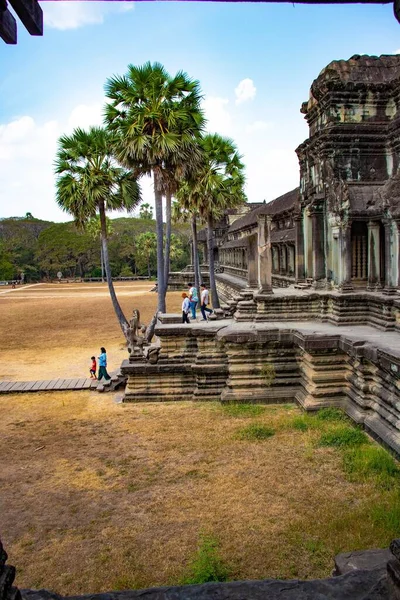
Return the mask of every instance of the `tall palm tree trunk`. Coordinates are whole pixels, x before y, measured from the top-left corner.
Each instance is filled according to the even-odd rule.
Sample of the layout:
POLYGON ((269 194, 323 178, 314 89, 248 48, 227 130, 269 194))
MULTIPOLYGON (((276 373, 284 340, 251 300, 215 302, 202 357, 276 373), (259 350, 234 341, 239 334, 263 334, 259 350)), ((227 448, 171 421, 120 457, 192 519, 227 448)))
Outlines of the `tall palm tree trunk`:
POLYGON ((104 282, 104 267, 103 252, 102 243, 101 246, 101 278, 103 284, 104 282))
POLYGON ((164 271, 163 233, 163 218, 162 195, 158 179, 157 171, 154 171, 154 187, 155 201, 156 221, 157 243, 157 271, 158 293, 158 304, 157 311, 166 312, 166 307, 165 298, 166 292, 165 288, 164 271))
POLYGON ((193 263, 195 286, 199 294, 200 292, 201 278, 199 260, 198 249, 197 230, 197 226, 196 215, 193 213, 191 222, 192 238, 193 259, 193 263))
POLYGON ((107 282, 112 303, 115 312, 122 331, 125 337, 127 338, 129 324, 121 308, 116 295, 112 280, 111 272, 108 253, 106 216, 104 201, 100 201, 99 206, 101 229, 101 240, 103 260, 107 282))
POLYGON ((170 265, 170 258, 171 236, 171 204, 172 196, 169 190, 166 193, 166 226, 165 243, 164 266, 164 274, 165 292, 167 292, 168 288, 169 275, 170 265))
POLYGON ((207 223, 207 239, 209 264, 210 286, 212 301, 213 308, 220 308, 219 298, 217 292, 215 276, 214 255, 214 249, 213 226, 213 220, 211 216, 208 216, 207 223))

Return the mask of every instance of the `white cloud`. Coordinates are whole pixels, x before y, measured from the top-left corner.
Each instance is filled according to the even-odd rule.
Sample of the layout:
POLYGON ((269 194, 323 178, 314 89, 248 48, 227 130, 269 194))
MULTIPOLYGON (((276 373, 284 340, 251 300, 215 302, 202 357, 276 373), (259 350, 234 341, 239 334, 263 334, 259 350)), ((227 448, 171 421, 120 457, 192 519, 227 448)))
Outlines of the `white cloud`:
MULTIPOLYGON (((55 184, 54 167, 58 138, 64 133, 71 133, 75 127, 87 128, 91 125, 102 124, 102 102, 89 105, 77 105, 64 120, 52 120, 42 123, 35 121, 32 117, 27 115, 14 119, 8 123, 0 125, 0 159, 2 166, 0 173, 0 217, 21 216, 28 212, 39 218, 58 221, 71 220, 70 216, 60 210, 55 201, 55 184)), ((144 201, 154 204, 154 196, 151 178, 144 178, 141 182, 144 201)), ((113 216, 122 216, 116 212, 113 216)))
POLYGON ((124 13, 134 8, 134 2, 128 2, 74 1, 68 0, 62 0, 58 1, 46 1, 43 8, 44 22, 48 27, 62 30, 75 29, 86 25, 99 24, 103 23, 106 15, 113 13, 124 13))
POLYGON ((0 157, 2 161, 2 168, 0 178, 0 198, 1 216, 16 216, 31 212, 36 216, 47 218, 55 217, 58 213, 54 200, 53 164, 57 145, 57 140, 60 133, 59 124, 55 121, 49 121, 39 125, 29 116, 24 116, 4 125, 0 125, 0 157), (54 205, 54 214, 50 214, 54 205), (42 215, 37 214, 42 208, 42 215))
POLYGON ((240 104, 249 100, 251 100, 255 97, 256 93, 256 88, 254 85, 253 80, 246 78, 239 82, 238 86, 235 88, 236 104, 240 104))
POLYGON ((246 133, 252 133, 256 132, 265 131, 271 128, 272 127, 272 123, 261 120, 257 120, 252 123, 248 125, 247 125, 245 129, 246 133))
POLYGON ((400 54, 400 48, 396 50, 392 53, 395 54, 400 54))
POLYGON ((69 117, 68 122, 68 130, 74 129, 78 127, 85 129, 89 128, 91 126, 102 125, 103 121, 103 118, 102 114, 103 110, 103 106, 100 102, 92 105, 79 105, 73 109, 69 117))
POLYGON ((217 132, 223 135, 232 135, 232 117, 226 107, 229 103, 229 102, 226 98, 209 96, 203 101, 203 108, 205 112, 205 115, 208 121, 207 126, 207 130, 212 133, 217 132))

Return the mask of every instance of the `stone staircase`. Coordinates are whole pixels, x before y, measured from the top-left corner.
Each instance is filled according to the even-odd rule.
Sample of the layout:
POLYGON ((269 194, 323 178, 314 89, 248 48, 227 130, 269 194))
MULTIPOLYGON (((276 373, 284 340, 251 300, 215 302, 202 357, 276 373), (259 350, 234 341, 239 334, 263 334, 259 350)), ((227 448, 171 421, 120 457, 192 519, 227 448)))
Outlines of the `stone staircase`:
POLYGON ((113 392, 121 387, 125 387, 127 380, 127 376, 123 375, 120 370, 111 374, 111 379, 107 380, 103 379, 97 384, 96 390, 101 393, 106 392, 113 392))

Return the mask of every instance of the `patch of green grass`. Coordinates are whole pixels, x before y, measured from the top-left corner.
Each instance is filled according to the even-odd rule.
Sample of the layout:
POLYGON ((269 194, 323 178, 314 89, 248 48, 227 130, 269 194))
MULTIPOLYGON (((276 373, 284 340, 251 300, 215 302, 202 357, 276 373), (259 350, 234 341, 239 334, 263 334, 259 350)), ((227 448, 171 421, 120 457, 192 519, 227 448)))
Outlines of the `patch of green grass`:
POLYGON ((400 529, 400 495, 398 491, 392 500, 389 504, 377 504, 371 507, 371 517, 373 524, 386 532, 387 538, 389 540, 398 537, 400 529))
POLYGON ((378 484, 386 489, 389 489, 399 483, 400 469, 393 457, 383 448, 371 444, 356 448, 348 449, 345 453, 343 459, 343 466, 344 470, 349 476, 351 480, 359 481, 372 477, 376 478, 378 484))
POLYGON ((314 418, 320 421, 339 422, 349 422, 349 420, 345 413, 341 409, 333 407, 329 407, 318 410, 315 415, 314 418))
POLYGON ((186 573, 180 583, 184 585, 200 584, 210 582, 223 582, 228 580, 229 574, 229 570, 223 561, 220 555, 218 542, 213 536, 201 534, 197 551, 186 569, 186 573))
POLYGON ((293 429, 300 431, 306 431, 309 429, 310 425, 309 420, 306 416, 302 415, 300 416, 294 417, 291 422, 290 425, 293 429))
POLYGON ((235 404, 227 404, 222 406, 223 414, 233 417, 253 417, 261 415, 265 411, 265 407, 260 405, 250 404, 244 404, 239 403, 235 404))
POLYGON ((343 424, 329 429, 321 434, 317 444, 320 446, 328 446, 340 448, 360 446, 360 445, 368 443, 368 439, 365 433, 358 428, 343 424))
POLYGON ((251 441, 258 440, 264 440, 272 437, 275 433, 274 429, 266 425, 255 423, 253 423, 237 431, 237 435, 238 439, 251 441))

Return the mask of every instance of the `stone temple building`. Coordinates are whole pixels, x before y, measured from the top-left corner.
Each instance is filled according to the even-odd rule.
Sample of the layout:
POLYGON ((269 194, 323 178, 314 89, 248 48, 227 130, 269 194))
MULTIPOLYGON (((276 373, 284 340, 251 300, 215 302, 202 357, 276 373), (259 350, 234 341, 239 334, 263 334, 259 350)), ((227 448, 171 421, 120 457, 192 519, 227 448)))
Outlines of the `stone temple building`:
MULTIPOLYGON (((245 206, 226 215, 215 229, 216 282, 222 304, 207 323, 180 324, 180 315, 161 315, 156 330, 159 346, 150 363, 138 353, 123 364, 122 370, 128 379, 124 401, 174 400, 191 398, 201 401, 242 402, 296 402, 309 412, 328 406, 340 407, 370 434, 400 456, 400 104, 400 55, 373 57, 356 55, 349 59, 331 62, 311 84, 309 100, 300 107, 309 125, 309 137, 296 149, 300 167, 299 186, 271 202, 245 206)), ((194 278, 189 266, 183 273, 170 275, 174 286, 183 285, 194 278)), ((199 240, 204 250, 205 237, 199 240)), ((208 266, 203 265, 203 280, 208 266)))
POLYGON ((280 287, 307 283, 316 289, 349 292, 356 290, 381 291, 385 294, 393 294, 399 286, 400 173, 398 169, 400 152, 400 55, 375 57, 355 55, 348 60, 332 61, 311 85, 309 100, 300 107, 309 125, 309 137, 296 149, 300 167, 300 186, 267 204, 258 205, 230 223, 226 221, 224 230, 220 223, 216 235, 216 249, 219 266, 218 283, 224 298, 246 285, 252 288, 259 286, 257 266, 250 263, 257 258, 258 230, 261 217, 268 218, 267 242, 271 244, 272 287, 280 287))

